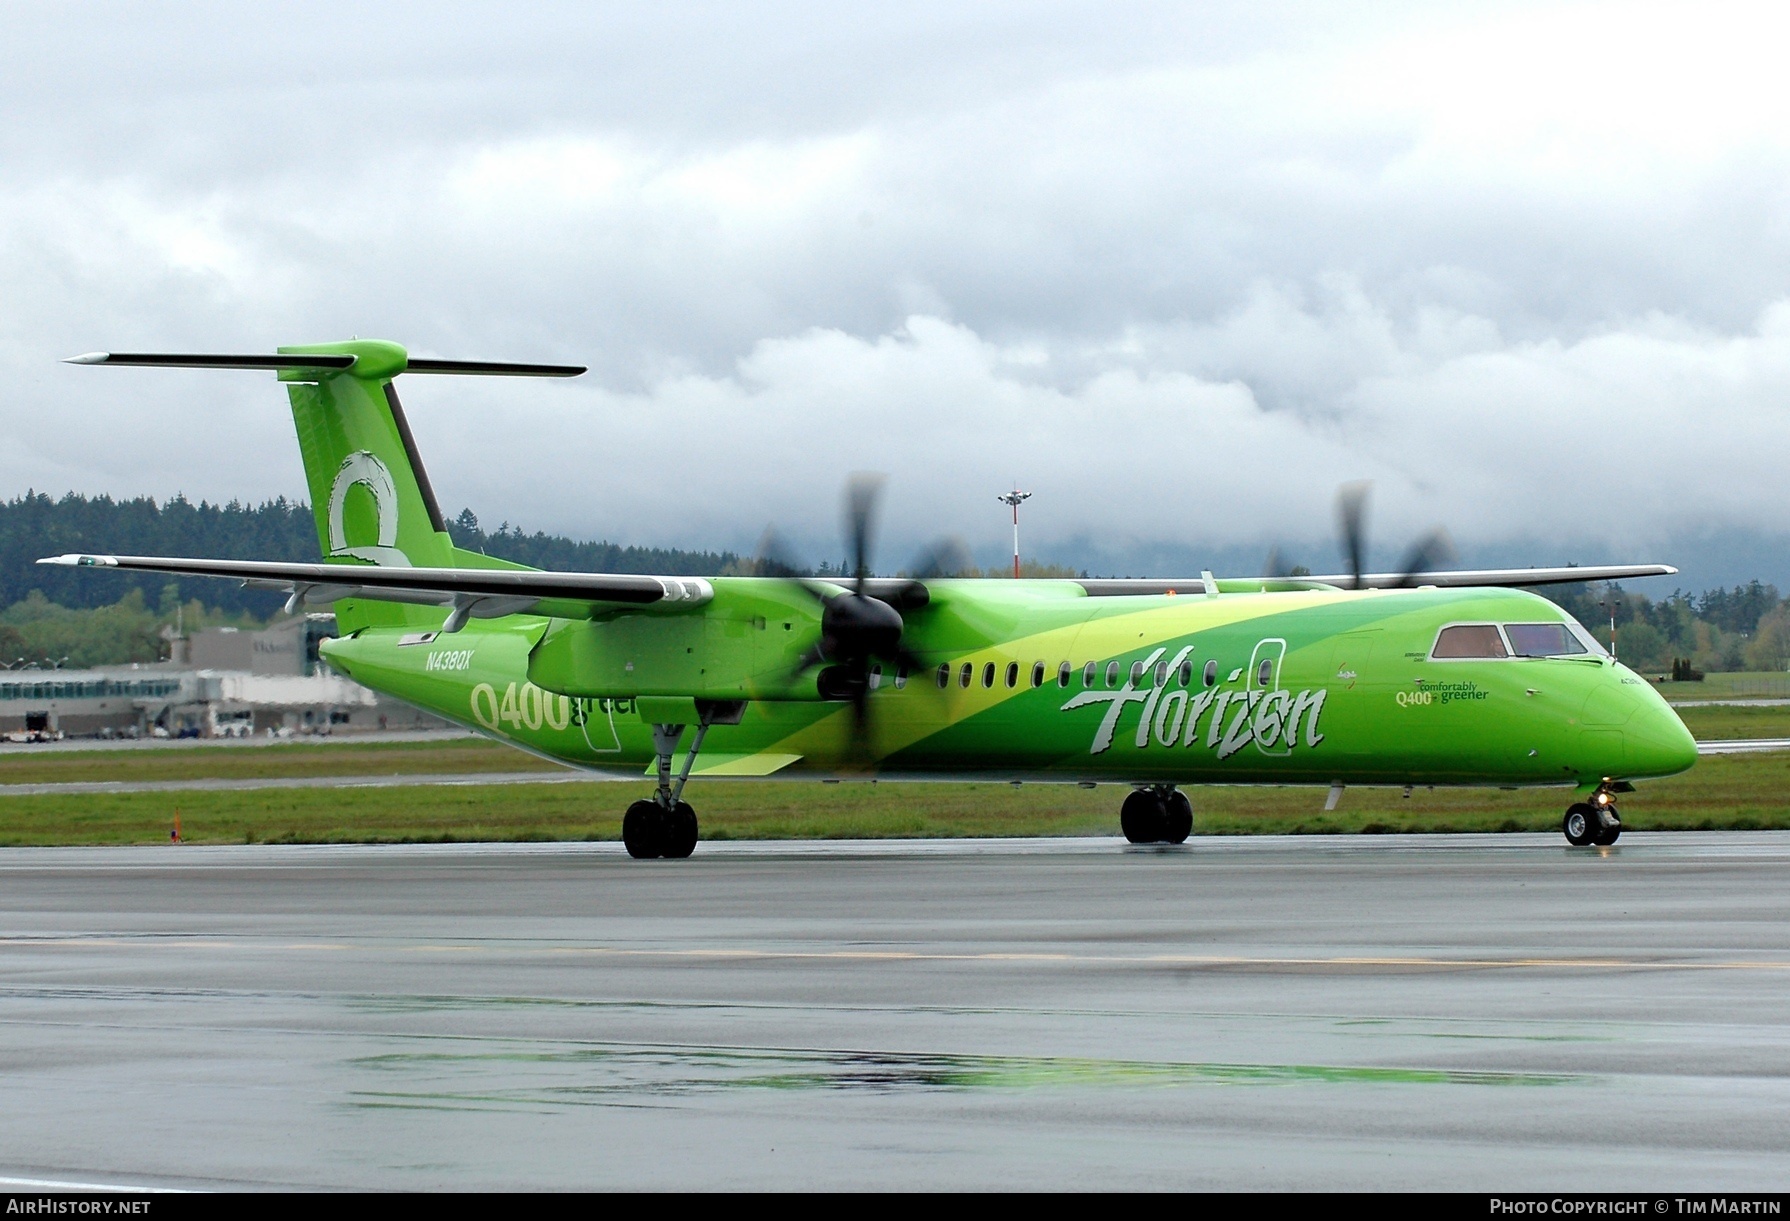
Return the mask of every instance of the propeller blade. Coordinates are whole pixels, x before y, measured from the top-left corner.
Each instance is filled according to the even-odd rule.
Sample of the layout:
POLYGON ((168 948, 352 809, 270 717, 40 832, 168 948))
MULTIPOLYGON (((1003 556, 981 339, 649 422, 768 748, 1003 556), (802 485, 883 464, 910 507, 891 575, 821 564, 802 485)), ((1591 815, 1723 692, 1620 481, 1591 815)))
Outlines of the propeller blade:
POLYGON ((760 539, 753 561, 753 576, 789 579, 807 575, 804 568, 795 562, 782 539, 772 527, 767 527, 760 539))
POLYGON ((1365 520, 1366 500, 1372 484, 1368 481, 1360 481, 1345 484, 1339 489, 1337 498, 1339 527, 1342 538, 1343 549, 1352 577, 1351 588, 1359 588, 1365 562, 1365 520))
POLYGON ((793 683, 804 677, 808 671, 816 667, 827 665, 829 660, 818 641, 800 656, 787 674, 787 681, 793 683))
POLYGON ((1271 548, 1264 563, 1263 576, 1270 579, 1285 579, 1289 574, 1289 570, 1279 549, 1277 546, 1271 548))
POLYGON ((1418 575, 1433 570, 1438 563, 1452 561, 1456 556, 1456 551, 1446 530, 1438 527, 1418 541, 1408 554, 1401 570, 1403 574, 1395 588, 1409 588, 1418 584, 1418 575))
POLYGON ((973 563, 965 545, 955 537, 946 537, 935 541, 915 559, 909 570, 912 577, 917 580, 948 578, 958 576, 973 567, 973 563))
POLYGON ((883 475, 868 473, 857 473, 850 478, 847 491, 847 524, 853 564, 854 592, 861 595, 864 581, 871 575, 869 559, 871 534, 873 529, 876 501, 884 481, 883 475))

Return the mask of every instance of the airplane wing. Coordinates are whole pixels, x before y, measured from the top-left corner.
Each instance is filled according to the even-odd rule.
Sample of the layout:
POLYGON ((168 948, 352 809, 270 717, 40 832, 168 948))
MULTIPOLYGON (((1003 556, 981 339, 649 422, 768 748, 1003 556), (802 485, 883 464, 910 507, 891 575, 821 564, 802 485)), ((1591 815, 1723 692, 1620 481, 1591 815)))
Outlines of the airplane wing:
MULTIPOLYGON (((595 608, 676 610, 696 607, 713 599, 713 586, 704 578, 501 569, 440 568, 226 560, 71 553, 37 560, 39 564, 239 579, 249 586, 287 592, 287 612, 354 597, 452 608, 443 631, 456 632, 470 619, 530 612, 582 617, 595 608)), ((1667 565, 1610 565, 1574 567, 1362 574, 1359 588, 1438 587, 1514 587, 1672 575, 1678 570, 1667 565)), ((1082 579, 1077 582, 1091 597, 1205 593, 1203 578, 1181 579, 1082 579)), ((1356 587, 1356 578, 1348 574, 1295 577, 1229 578, 1216 583, 1232 592, 1356 587)), ((905 610, 927 604, 926 583, 907 579, 873 579, 865 583, 865 592, 905 610)))
MULTIPOLYGON (((1363 573, 1358 580, 1351 574, 1223 579, 1219 585, 1239 593, 1261 588, 1280 590, 1325 587, 1345 589, 1392 588, 1430 586, 1450 588, 1471 587, 1517 587, 1633 579, 1677 574, 1678 570, 1670 565, 1642 564, 1541 568, 1431 571, 1412 573, 1363 573)), ((1092 596, 1205 593, 1204 581, 1197 577, 1178 580, 1136 579, 1083 579, 1078 582, 1092 596)))
POLYGON ((40 564, 240 579, 250 586, 288 591, 288 614, 306 606, 355 597, 453 608, 443 630, 458 631, 470 617, 489 618, 535 610, 550 614, 583 614, 593 607, 683 609, 706 603, 713 597, 713 586, 703 578, 552 572, 530 570, 438 568, 75 554, 39 559, 40 564))

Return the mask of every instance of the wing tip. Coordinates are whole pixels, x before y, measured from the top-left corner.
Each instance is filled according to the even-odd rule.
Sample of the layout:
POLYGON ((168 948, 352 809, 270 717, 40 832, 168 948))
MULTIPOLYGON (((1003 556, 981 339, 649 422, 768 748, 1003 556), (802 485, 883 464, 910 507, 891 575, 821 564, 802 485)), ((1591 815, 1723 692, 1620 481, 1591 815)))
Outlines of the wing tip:
POLYGON ((117 567, 116 557, 78 553, 67 553, 59 556, 39 558, 36 564, 60 566, 117 567))
POLYGON ((82 365, 97 365, 107 363, 111 357, 109 352, 90 352, 63 359, 63 363, 82 365))

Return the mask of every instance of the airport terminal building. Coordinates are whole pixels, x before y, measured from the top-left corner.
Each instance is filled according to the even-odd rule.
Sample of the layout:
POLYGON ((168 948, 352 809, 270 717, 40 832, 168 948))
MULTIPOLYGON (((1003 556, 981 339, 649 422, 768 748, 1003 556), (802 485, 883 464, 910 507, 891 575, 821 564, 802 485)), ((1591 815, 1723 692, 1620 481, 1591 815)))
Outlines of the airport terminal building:
POLYGON ((311 614, 280 621, 259 632, 220 627, 170 639, 169 661, 77 670, 73 669, 0 671, 0 734, 9 737, 203 737, 286 736, 444 727, 444 721, 352 682, 319 663, 318 643, 336 633, 333 615, 311 614))

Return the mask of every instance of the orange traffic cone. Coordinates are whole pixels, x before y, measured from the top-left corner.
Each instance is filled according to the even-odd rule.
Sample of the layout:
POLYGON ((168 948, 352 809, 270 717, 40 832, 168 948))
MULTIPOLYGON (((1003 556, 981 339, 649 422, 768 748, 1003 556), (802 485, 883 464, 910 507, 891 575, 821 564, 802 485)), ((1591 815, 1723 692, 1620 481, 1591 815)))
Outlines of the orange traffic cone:
POLYGON ((174 812, 174 823, 171 832, 171 842, 176 843, 181 842, 180 818, 178 807, 174 812))

